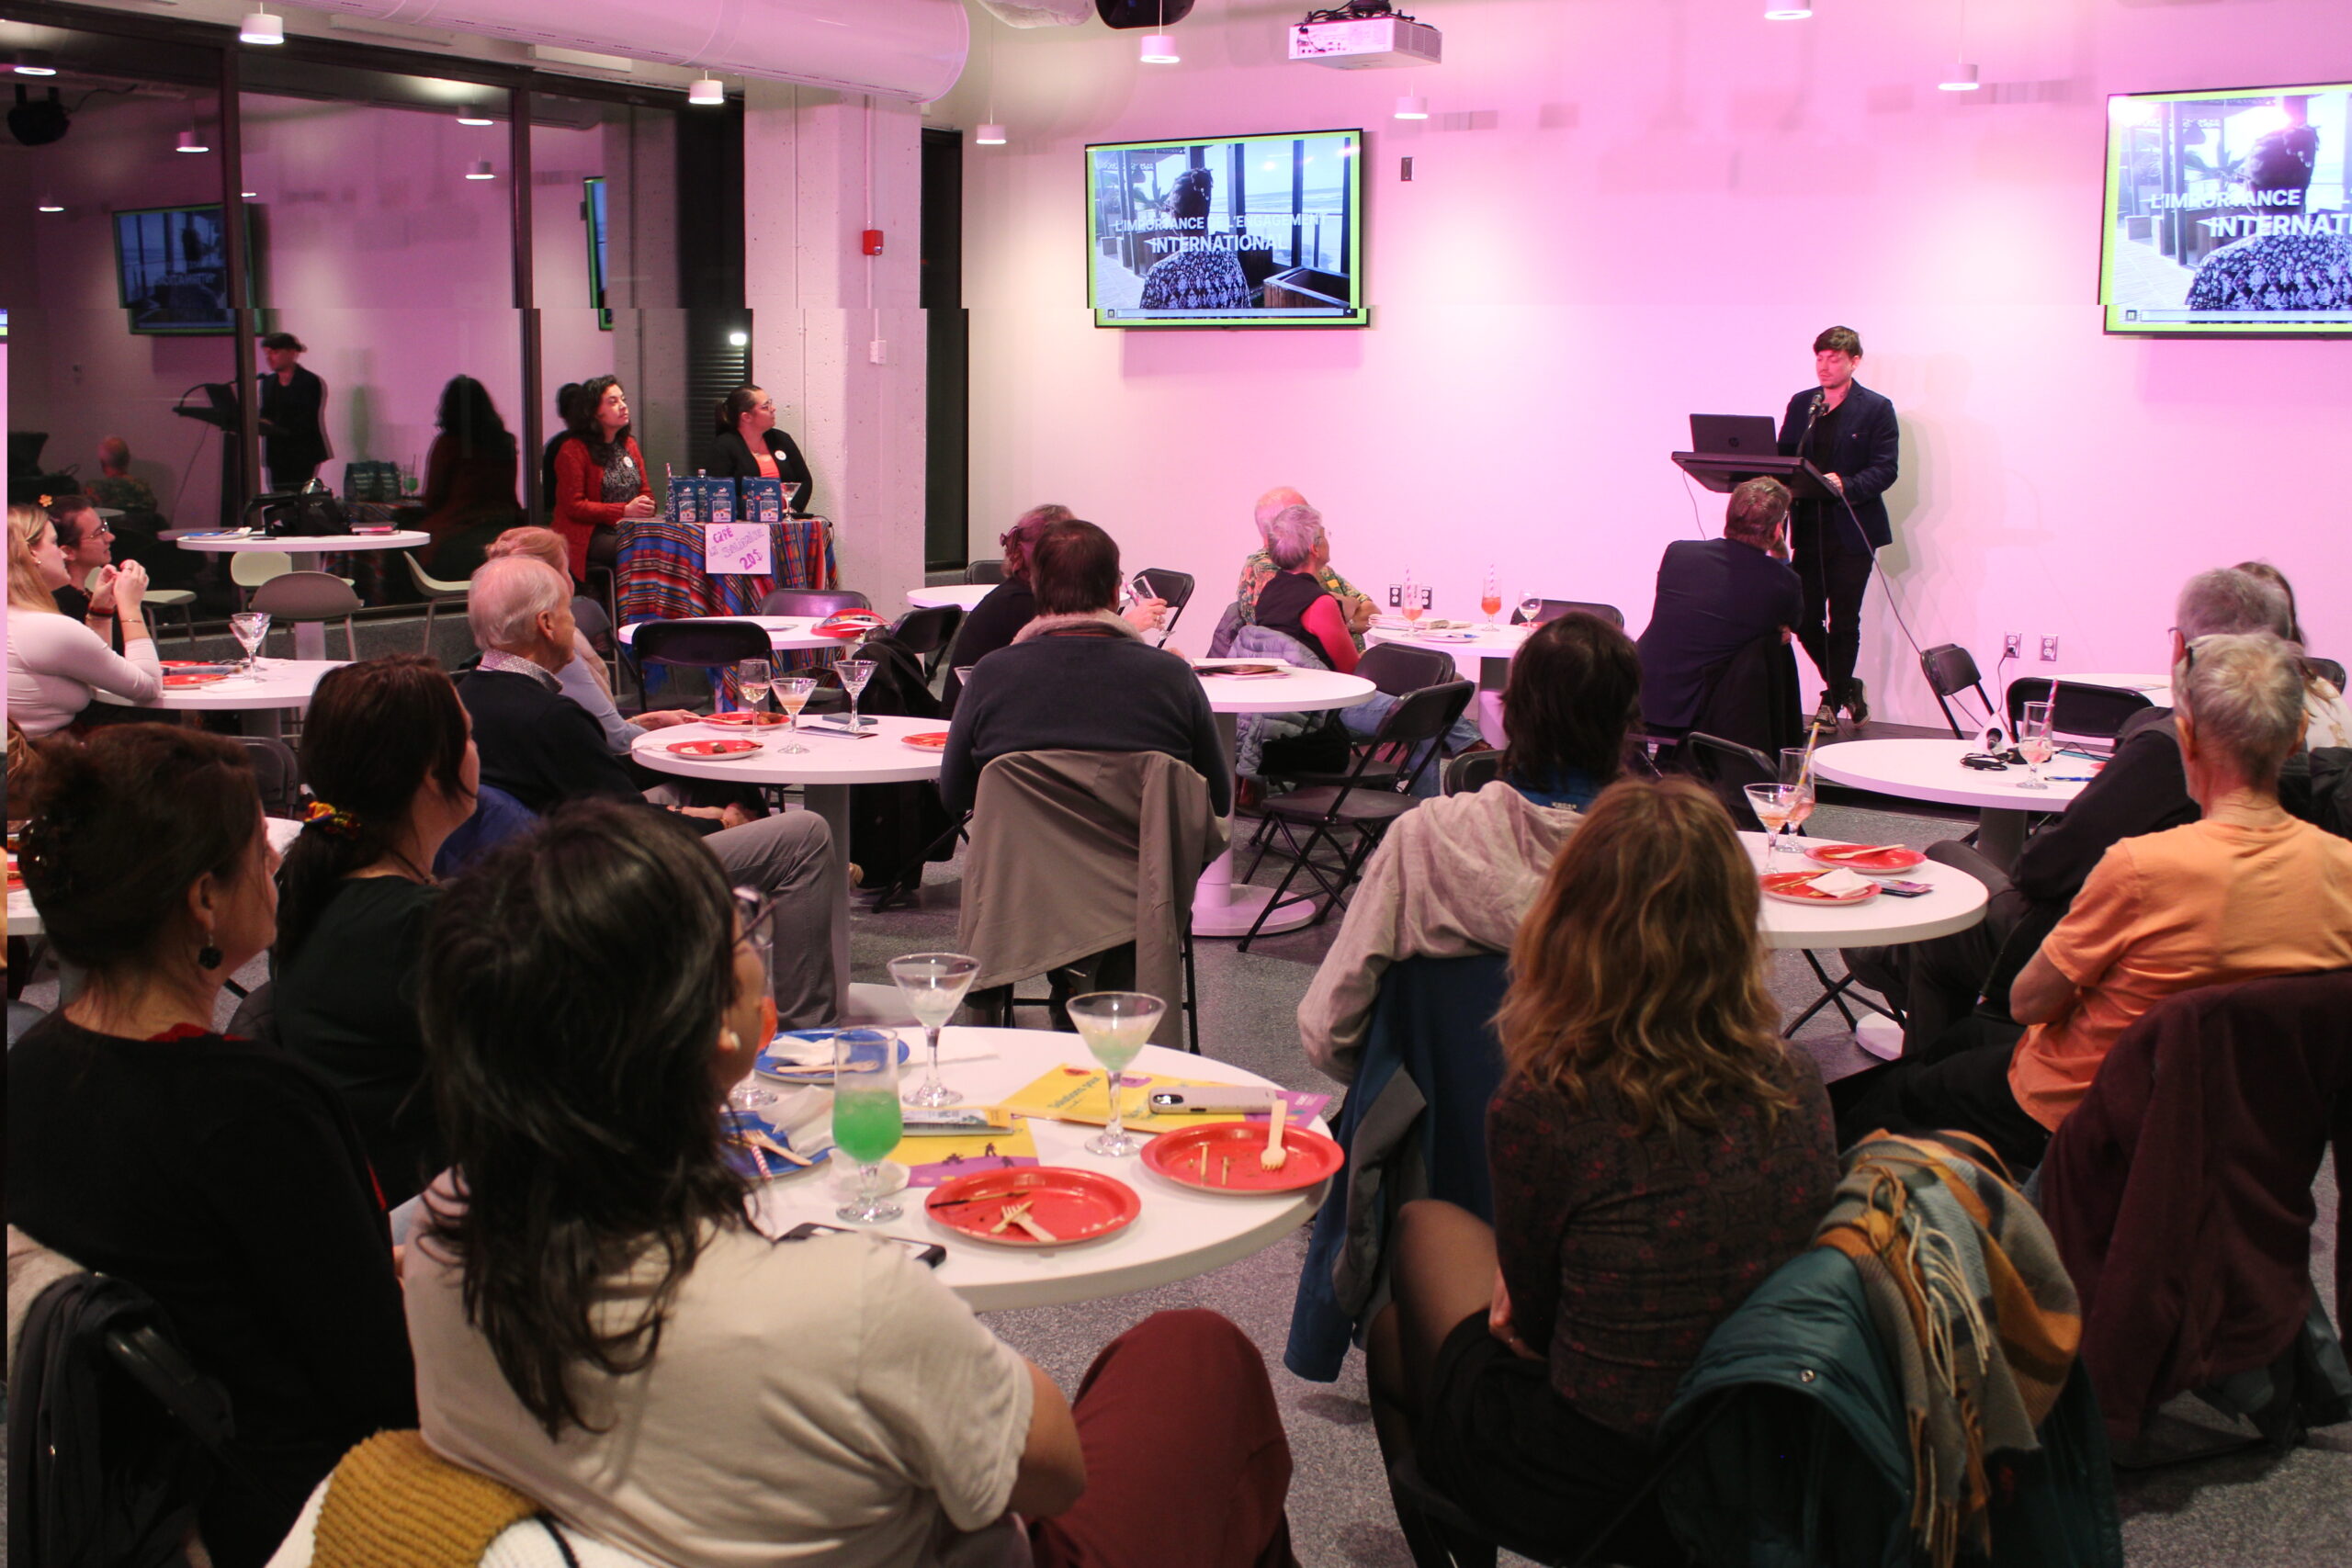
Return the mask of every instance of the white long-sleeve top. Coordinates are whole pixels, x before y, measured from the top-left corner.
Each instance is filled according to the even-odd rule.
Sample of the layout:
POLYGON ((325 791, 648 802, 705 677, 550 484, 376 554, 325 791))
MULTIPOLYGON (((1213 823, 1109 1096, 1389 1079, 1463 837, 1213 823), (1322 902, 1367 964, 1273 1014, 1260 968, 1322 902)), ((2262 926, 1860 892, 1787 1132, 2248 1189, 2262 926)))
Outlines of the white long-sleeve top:
POLYGON ((130 639, 127 656, 116 654, 97 633, 63 615, 10 608, 6 612, 6 713, 32 738, 47 736, 74 721, 100 689, 136 703, 150 703, 161 694, 161 669, 152 638, 130 639))

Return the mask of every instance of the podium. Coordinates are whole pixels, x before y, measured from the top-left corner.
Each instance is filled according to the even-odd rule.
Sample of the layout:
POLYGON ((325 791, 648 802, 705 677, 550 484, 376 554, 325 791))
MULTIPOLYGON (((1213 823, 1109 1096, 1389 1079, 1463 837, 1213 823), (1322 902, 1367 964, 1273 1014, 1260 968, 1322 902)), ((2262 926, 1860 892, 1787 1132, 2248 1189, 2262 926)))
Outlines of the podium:
POLYGON ((1747 479, 1758 477, 1772 478, 1786 486, 1793 499, 1843 502, 1839 493, 1830 486, 1811 461, 1805 457, 1673 452, 1670 459, 1706 490, 1726 494, 1747 479))
POLYGON ((184 392, 172 412, 219 430, 221 438, 217 528, 238 526, 244 505, 242 455, 242 414, 236 385, 224 383, 201 383, 188 391, 203 390, 208 396, 207 405, 190 407, 184 392))

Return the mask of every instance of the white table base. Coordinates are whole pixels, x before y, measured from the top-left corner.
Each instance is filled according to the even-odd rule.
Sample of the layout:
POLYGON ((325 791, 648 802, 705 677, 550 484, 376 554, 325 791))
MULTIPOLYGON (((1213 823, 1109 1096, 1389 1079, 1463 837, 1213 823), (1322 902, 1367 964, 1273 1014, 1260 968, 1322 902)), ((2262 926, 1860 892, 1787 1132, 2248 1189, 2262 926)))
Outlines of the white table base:
MULTIPOLYGON (((1274 889, 1233 881, 1234 849, 1230 846, 1204 867, 1198 880, 1193 908, 1193 935, 1237 939, 1248 935, 1272 900, 1274 889)), ((1315 919, 1319 905, 1311 897, 1293 897, 1268 916, 1258 929, 1261 933, 1287 931, 1304 927, 1315 919)), ((1220 712, 1213 714, 1225 756, 1233 757, 1238 741, 1238 714, 1220 712)))

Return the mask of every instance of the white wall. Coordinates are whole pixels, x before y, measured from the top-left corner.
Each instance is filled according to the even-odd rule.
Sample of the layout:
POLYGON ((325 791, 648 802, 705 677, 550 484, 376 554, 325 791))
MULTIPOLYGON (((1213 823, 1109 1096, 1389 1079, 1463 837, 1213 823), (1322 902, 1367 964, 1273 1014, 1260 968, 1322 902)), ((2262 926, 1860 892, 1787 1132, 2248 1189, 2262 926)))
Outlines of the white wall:
MULTIPOLYGON (((1638 631, 1660 548, 1693 530, 1692 502, 1666 454, 1686 446, 1689 412, 1772 412, 1811 379, 1810 339, 1834 321, 1857 327, 1868 349, 1861 379, 1893 397, 1904 419, 1904 477, 1889 497, 1898 542, 1882 559, 1921 643, 1962 641, 1990 671, 2004 631, 2061 637, 2061 671, 2149 669, 2160 660, 2174 590, 2193 570, 2261 554, 2296 581, 2318 652, 2352 649, 2352 506, 2337 472, 2352 420, 2352 344, 2146 341, 2102 335, 2096 297, 2105 93, 2341 79, 2352 73, 2352 6, 2342 0, 1973 0, 1965 45, 1989 88, 1970 96, 1933 88, 1956 45, 1957 0, 1903 6, 1826 2, 1809 23, 1764 23, 1758 0, 1430 0, 1411 8, 1445 33, 1441 67, 1340 73, 1280 58, 1292 0, 1204 0, 1180 28, 1181 66, 1138 66, 1134 35, 1086 28, 1015 31, 976 17, 972 71, 931 123, 1007 122, 1012 143, 967 152, 965 298, 972 309, 975 553, 1024 506, 1058 500, 1113 528, 1130 565, 1169 565, 1203 577, 1194 637, 1203 637, 1251 539, 1250 502, 1271 484, 1295 483, 1329 515, 1341 570, 1384 588, 1408 565, 1435 585, 1440 613, 1472 614, 1481 575, 1623 606, 1638 631), (1084 142, 1353 126, 1368 130, 1366 271, 1374 324, 1363 332, 1096 331, 1085 305, 1084 142), (1399 93, 1425 93, 1437 118, 1415 126, 1388 118, 1399 93)), ((1884 717, 1939 720, 1878 589, 1866 608, 1862 668, 1884 717)), ((1722 501, 1700 495, 1700 518, 1715 532, 1722 501)))

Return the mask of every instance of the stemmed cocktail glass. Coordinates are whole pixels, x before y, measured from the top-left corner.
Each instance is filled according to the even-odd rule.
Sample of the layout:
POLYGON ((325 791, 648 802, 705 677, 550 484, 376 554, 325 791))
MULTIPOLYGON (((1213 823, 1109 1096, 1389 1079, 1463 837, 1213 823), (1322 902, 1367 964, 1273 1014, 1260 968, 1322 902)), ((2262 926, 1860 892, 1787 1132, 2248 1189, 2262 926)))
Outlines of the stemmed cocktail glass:
POLYGON ((1120 1093, 1122 1074, 1148 1041, 1167 1006, 1159 998, 1135 992, 1109 991, 1090 993, 1069 999, 1067 1011, 1092 1055, 1105 1069, 1110 1114, 1104 1132, 1088 1140, 1083 1147, 1093 1154, 1114 1157, 1136 1154, 1143 1145, 1123 1130, 1120 1093))
POLYGON ((944 1085, 938 1077, 939 1045, 944 1026, 958 1008, 980 966, 977 958, 952 953, 922 953, 891 959, 887 966, 905 1002, 927 1032, 928 1065, 923 1083, 902 1097, 906 1104, 922 1107, 942 1107, 962 1100, 961 1093, 944 1085))

